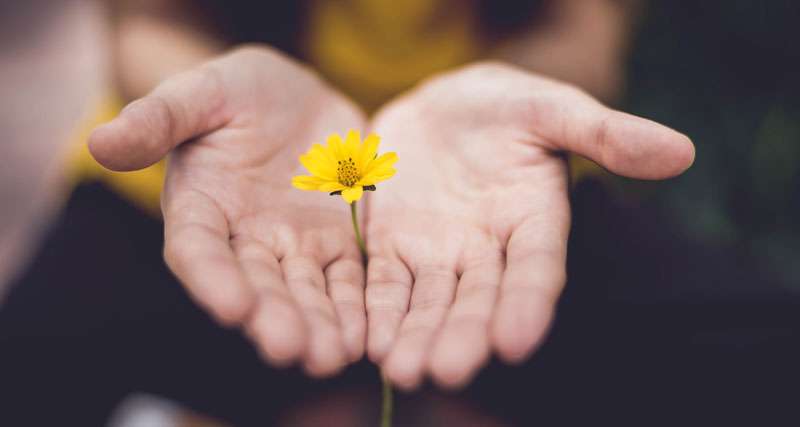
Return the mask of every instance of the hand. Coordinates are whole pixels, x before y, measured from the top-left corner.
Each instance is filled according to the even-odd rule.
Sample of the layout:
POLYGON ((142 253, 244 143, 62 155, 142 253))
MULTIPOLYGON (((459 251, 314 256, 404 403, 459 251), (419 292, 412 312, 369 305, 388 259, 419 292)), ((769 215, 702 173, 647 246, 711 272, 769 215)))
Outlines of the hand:
POLYGON ((117 119, 94 131, 89 142, 92 154, 104 167, 122 171, 143 168, 171 153, 162 201, 165 230, 165 256, 167 263, 194 298, 224 324, 241 325, 269 361, 281 365, 300 360, 311 375, 332 375, 348 362, 362 358, 366 325, 363 290, 363 268, 351 226, 348 207, 338 198, 298 191, 291 187, 291 176, 301 173, 297 156, 331 132, 364 127, 363 114, 305 69, 267 48, 250 47, 241 49, 164 82, 149 95, 127 106, 117 119))
POLYGON ((500 64, 475 65, 434 79, 380 111, 374 121, 374 131, 383 137, 383 148, 399 153, 398 174, 369 197, 366 232, 370 260, 367 272, 368 353, 371 359, 380 363, 387 378, 402 388, 415 388, 427 372, 442 386, 456 387, 465 384, 494 351, 506 362, 519 362, 527 358, 546 333, 565 279, 566 248, 570 221, 567 168, 563 152, 570 151, 589 158, 615 173, 640 179, 662 179, 679 174, 691 165, 695 151, 688 137, 650 121, 608 109, 578 89, 500 64))

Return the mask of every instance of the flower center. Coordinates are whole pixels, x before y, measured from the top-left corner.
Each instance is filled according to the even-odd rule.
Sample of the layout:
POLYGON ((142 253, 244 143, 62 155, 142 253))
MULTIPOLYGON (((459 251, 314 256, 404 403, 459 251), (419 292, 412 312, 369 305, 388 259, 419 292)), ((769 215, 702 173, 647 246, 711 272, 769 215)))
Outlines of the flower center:
POLYGON ((338 161, 338 166, 337 170, 338 180, 341 184, 351 187, 361 178, 358 175, 358 171, 354 162, 351 157, 346 160, 342 161, 338 161))

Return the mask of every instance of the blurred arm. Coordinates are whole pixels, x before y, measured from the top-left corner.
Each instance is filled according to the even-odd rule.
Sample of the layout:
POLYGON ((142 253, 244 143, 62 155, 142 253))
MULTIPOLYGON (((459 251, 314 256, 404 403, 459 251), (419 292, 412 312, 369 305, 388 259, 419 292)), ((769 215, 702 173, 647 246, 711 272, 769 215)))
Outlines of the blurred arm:
POLYGON ((606 102, 614 102, 624 89, 624 64, 628 51, 629 45, 642 4, 642 0, 557 0, 547 9, 545 19, 535 28, 501 44, 494 53, 494 57, 542 74, 579 86, 595 97, 606 102))
POLYGON ((114 26, 114 74, 118 89, 124 98, 129 100, 142 97, 165 79, 180 72, 194 67, 222 52, 226 48, 225 43, 215 37, 206 24, 207 20, 186 1, 154 0, 124 0, 110 2, 114 26))
POLYGON ((0 123, 0 209, 0 294, 14 276, 22 271, 66 193, 65 162, 70 139, 74 138, 78 125, 88 114, 92 103, 98 99, 107 82, 107 37, 102 6, 94 1, 71 2, 11 2, 0 7, 0 123))

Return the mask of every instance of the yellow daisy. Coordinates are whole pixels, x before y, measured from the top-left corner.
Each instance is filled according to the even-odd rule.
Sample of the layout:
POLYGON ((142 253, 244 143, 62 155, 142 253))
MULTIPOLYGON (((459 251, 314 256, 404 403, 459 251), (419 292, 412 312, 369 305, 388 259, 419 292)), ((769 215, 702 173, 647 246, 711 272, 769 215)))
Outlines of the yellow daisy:
POLYGON ((380 139, 377 134, 370 134, 362 142, 358 131, 350 129, 343 143, 341 136, 335 133, 328 137, 326 146, 314 144, 308 152, 298 157, 301 164, 310 172, 312 176, 294 176, 291 184, 296 188, 303 190, 328 192, 332 195, 339 194, 349 205, 362 197, 364 190, 374 191, 376 184, 393 176, 396 171, 393 166, 397 159, 396 153, 391 152, 376 156, 380 139))

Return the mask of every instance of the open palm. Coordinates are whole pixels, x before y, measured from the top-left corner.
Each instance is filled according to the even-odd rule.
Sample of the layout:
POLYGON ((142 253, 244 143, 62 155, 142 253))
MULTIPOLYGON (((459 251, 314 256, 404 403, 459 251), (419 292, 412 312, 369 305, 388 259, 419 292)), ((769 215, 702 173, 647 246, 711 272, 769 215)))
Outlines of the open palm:
POLYGON ((373 121, 373 130, 382 136, 385 148, 399 153, 398 174, 369 198, 366 235, 370 259, 367 278, 368 351, 371 358, 382 364, 385 374, 399 386, 413 389, 428 372, 443 386, 457 386, 466 382, 495 350, 506 361, 519 362, 529 354, 547 331, 556 301, 565 281, 566 247, 570 220, 567 167, 563 151, 572 151, 591 158, 614 172, 637 178, 660 179, 679 174, 692 163, 693 147, 685 136, 650 121, 607 109, 580 90, 500 64, 480 64, 440 76, 386 107, 373 121))
POLYGON ((242 325, 267 359, 279 365, 301 360, 309 374, 330 375, 363 354, 365 335, 363 268, 345 204, 336 198, 301 192, 290 188, 291 177, 301 172, 296 158, 313 142, 321 141, 330 131, 363 127, 363 114, 308 71, 279 54, 263 48, 249 46, 165 82, 150 95, 128 106, 116 120, 94 131, 89 145, 98 161, 115 170, 141 169, 171 152, 162 200, 165 227, 165 257, 170 267, 195 299, 226 324, 242 325))

